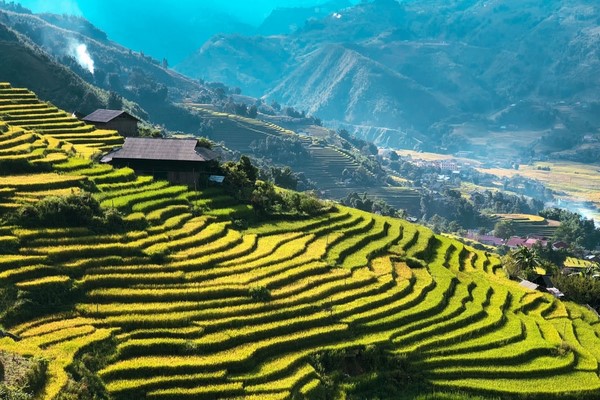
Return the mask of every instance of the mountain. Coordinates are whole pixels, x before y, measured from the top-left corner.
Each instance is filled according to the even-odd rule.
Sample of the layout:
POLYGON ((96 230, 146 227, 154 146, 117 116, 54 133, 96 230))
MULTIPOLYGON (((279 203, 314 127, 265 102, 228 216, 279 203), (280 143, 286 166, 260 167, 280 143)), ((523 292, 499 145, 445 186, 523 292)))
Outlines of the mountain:
MULTIPOLYGON (((490 117, 511 106, 520 106, 521 116, 509 124, 517 130, 534 128, 540 130, 539 137, 556 126, 565 125, 578 138, 586 134, 596 134, 600 126, 591 110, 599 103, 598 92, 600 85, 599 35, 600 7, 590 0, 552 1, 545 2, 512 0, 496 4, 481 0, 440 2, 435 0, 402 3, 392 0, 374 0, 316 19, 311 19, 291 33, 268 36, 245 37, 222 35, 207 42, 181 66, 181 71, 192 77, 221 80, 225 83, 240 86, 245 92, 281 102, 309 111, 334 126, 345 125, 361 129, 388 129, 412 132, 415 138, 425 135, 430 148, 441 149, 441 135, 448 135, 459 124, 482 123, 486 130, 504 125, 490 117), (529 114, 546 115, 543 119, 528 120, 529 114)), ((394 136, 379 136, 380 144, 397 142, 394 136)), ((469 138, 461 137, 468 148, 469 138)))
POLYGON ((410 78, 389 68, 385 65, 364 56, 359 52, 341 45, 333 44, 322 47, 311 54, 273 89, 266 94, 270 97, 276 98, 286 104, 292 104, 313 114, 326 116, 343 115, 349 120, 365 125, 379 125, 390 126, 414 123, 427 126, 448 115, 448 100, 426 89, 410 78))
POLYGON ((212 70, 198 74, 199 68, 196 57, 189 58, 176 66, 176 70, 186 75, 201 79, 199 75, 211 76, 209 81, 218 82, 228 82, 227 85, 234 87, 243 87, 246 94, 259 96, 270 88, 270 81, 282 79, 281 65, 286 63, 290 56, 284 47, 285 39, 278 37, 252 37, 237 35, 217 35, 208 40, 199 51, 203 59, 207 61, 203 68, 212 70), (235 65, 245 66, 238 70, 235 65), (215 60, 214 64, 209 60, 215 60))

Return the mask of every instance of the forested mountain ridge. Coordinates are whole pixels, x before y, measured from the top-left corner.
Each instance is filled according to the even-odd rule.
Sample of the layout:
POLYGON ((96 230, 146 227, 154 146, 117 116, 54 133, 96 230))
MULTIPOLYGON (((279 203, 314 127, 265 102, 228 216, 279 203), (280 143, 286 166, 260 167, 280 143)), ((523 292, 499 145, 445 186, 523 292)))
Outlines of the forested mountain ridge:
POLYGON ((382 134, 381 130, 369 137, 382 143, 406 147, 406 141, 396 131, 407 132, 416 139, 437 139, 430 147, 439 147, 441 136, 449 133, 456 124, 477 122, 484 128, 507 126, 522 129, 539 129, 542 135, 563 124, 577 137, 596 133, 600 124, 593 111, 598 105, 599 74, 598 45, 600 38, 597 28, 600 12, 596 3, 588 0, 558 1, 450 1, 400 2, 392 0, 377 0, 341 10, 317 20, 308 20, 302 28, 285 35, 256 37, 220 36, 209 41, 179 67, 188 75, 208 79, 218 78, 253 95, 288 103, 333 123, 368 127, 382 127, 397 130, 382 134), (255 80, 243 79, 252 74, 255 80), (511 107, 510 112, 498 113, 511 107), (256 52, 262 56, 251 58, 256 52))

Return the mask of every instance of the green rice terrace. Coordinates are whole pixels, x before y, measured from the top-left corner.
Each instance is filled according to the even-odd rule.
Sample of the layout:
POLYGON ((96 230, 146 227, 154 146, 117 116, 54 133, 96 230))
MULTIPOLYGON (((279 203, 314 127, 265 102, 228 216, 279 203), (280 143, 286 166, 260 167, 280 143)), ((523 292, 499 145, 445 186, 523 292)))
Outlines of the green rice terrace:
MULTIPOLYGON (((416 393, 440 392, 511 398, 599 398, 600 326, 597 317, 579 305, 561 302, 550 295, 524 289, 506 278, 497 255, 479 251, 403 220, 386 218, 339 206, 314 217, 279 219, 238 230, 232 221, 254 213, 215 188, 197 192, 125 170, 94 164, 87 155, 118 143, 94 138, 89 147, 69 140, 90 139, 87 132, 37 130, 45 118, 39 113, 36 124, 13 126, 10 119, 0 123, 0 160, 25 160, 48 167, 44 172, 16 174, 2 169, 0 192, 3 214, 46 196, 89 191, 104 209, 115 208, 124 214, 126 231, 97 233, 91 228, 35 228, 20 226, 0 226, 0 278, 3 286, 43 305, 38 317, 5 324, 4 329, 22 339, 0 338, 0 358, 4 380, 16 379, 10 359, 45 359, 48 366, 37 397, 45 399, 61 398, 61 393, 81 377, 77 369, 83 362, 113 399, 253 399, 340 398, 413 398, 416 393), (57 306, 49 300, 62 294, 73 300, 57 306), (89 362, 100 353, 103 361, 89 362)), ((31 99, 25 92, 14 92, 18 99, 31 99)))
POLYGON ((576 269, 580 269, 582 270, 590 267, 594 267, 596 264, 595 262, 587 260, 575 258, 576 257, 567 257, 563 265, 567 268, 576 269))

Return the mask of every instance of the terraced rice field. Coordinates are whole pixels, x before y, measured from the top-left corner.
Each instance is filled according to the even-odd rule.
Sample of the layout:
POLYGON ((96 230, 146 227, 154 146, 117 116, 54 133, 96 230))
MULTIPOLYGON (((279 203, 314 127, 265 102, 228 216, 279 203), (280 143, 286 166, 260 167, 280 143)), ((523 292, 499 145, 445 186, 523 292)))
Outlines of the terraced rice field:
POLYGON ((576 257, 567 257, 564 263, 564 267, 574 269, 584 269, 586 268, 595 266, 596 264, 595 262, 587 260, 575 258, 576 257))
MULTIPOLYGON (((116 234, 97 234, 85 228, 59 229, 27 229, 5 226, 1 236, 18 244, 16 252, 0 255, 0 280, 25 292, 43 293, 51 288, 72 286, 80 288, 82 297, 68 313, 53 314, 7 328, 23 338, 20 342, 0 338, 0 350, 48 358, 49 373, 42 397, 51 400, 63 389, 70 377, 65 370, 89 344, 116 339, 115 357, 98 373, 110 395, 117 399, 253 399, 315 398, 326 379, 314 364, 314 355, 330 350, 354 352, 368 345, 384 347, 390 356, 404 361, 430 389, 512 397, 521 395, 559 398, 569 393, 592 399, 600 395, 598 371, 600 334, 597 318, 579 306, 564 303, 540 292, 529 292, 506 279, 497 256, 433 234, 430 230, 396 219, 386 218, 339 206, 326 214, 298 220, 280 220, 237 231, 229 221, 241 208, 210 192, 198 193, 130 173, 121 175, 72 156, 66 160, 48 161, 57 175, 60 171, 96 187, 100 203, 123 211, 131 221, 147 220, 147 227, 116 234), (199 216, 192 213, 192 203, 203 202, 211 211, 199 216), (109 182, 94 182, 96 176, 113 175, 109 182)), ((20 177, 3 177, 8 191, 15 189, 20 177)))
POLYGON ((551 238, 560 224, 560 222, 546 219, 537 215, 519 214, 496 214, 491 216, 497 220, 509 220, 513 222, 516 236, 525 237, 532 236, 536 236, 548 238, 551 238))
POLYGON ((420 194, 416 191, 408 188, 386 187, 382 186, 373 188, 357 185, 348 185, 343 182, 343 171, 347 170, 353 174, 359 167, 357 161, 350 155, 337 148, 325 145, 306 136, 301 136, 292 131, 271 123, 255 119, 246 118, 235 115, 217 112, 204 108, 200 105, 187 104, 197 111, 205 118, 212 120, 213 128, 211 139, 218 143, 223 142, 227 148, 242 152, 247 152, 252 143, 270 136, 281 137, 288 135, 294 135, 301 140, 310 157, 304 160, 302 165, 294 166, 295 171, 304 173, 306 177, 318 183, 318 187, 324 197, 335 199, 341 199, 353 192, 363 193, 368 192, 373 196, 383 199, 389 204, 399 209, 404 209, 411 213, 418 213, 419 209, 420 194))
MULTIPOLYGON (((0 120, 13 127, 28 131, 34 130, 37 134, 45 136, 49 141, 53 141, 53 147, 63 147, 76 150, 80 153, 90 154, 109 150, 115 146, 123 143, 123 139, 116 131, 100 130, 91 125, 87 125, 70 114, 38 99, 34 93, 26 89, 13 88, 7 83, 0 86, 0 120)), ((26 136, 31 133, 22 133, 26 136)))

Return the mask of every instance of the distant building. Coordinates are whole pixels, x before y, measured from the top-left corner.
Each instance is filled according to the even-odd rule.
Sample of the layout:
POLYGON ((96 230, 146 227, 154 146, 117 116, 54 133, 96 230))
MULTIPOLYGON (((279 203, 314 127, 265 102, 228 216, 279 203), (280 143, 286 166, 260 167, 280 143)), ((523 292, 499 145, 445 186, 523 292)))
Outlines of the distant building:
POLYGON ((567 249, 569 246, 569 244, 563 241, 557 241, 553 243, 552 244, 552 248, 555 252, 556 251, 563 249, 567 249))
POLYGON ((559 289, 555 287, 552 281, 550 276, 546 275, 540 275, 533 280, 534 283, 539 285, 539 289, 544 289, 555 297, 560 298, 564 297, 564 295, 559 289))
POLYGON ((526 280, 522 280, 519 284, 521 287, 532 290, 536 290, 548 292, 552 295, 557 298, 563 298, 564 294, 558 289, 554 286, 549 276, 539 275, 532 281, 526 280))
POLYGON ((506 245, 511 248, 516 248, 520 246, 525 246, 525 242, 528 240, 523 238, 517 237, 512 237, 507 240, 506 245))
POLYGON ((495 246, 500 246, 504 244, 504 240, 500 238, 494 236, 488 235, 479 235, 476 240, 483 244, 495 246))
POLYGON ((543 246, 547 245, 547 241, 536 237, 526 238, 512 237, 507 240, 506 245, 510 248, 516 248, 520 246, 525 246, 523 247, 531 248, 538 243, 543 246))
POLYGON ((218 172, 217 154, 209 149, 198 146, 197 139, 163 139, 126 137, 123 147, 108 154, 100 160, 104 163, 109 163, 116 167, 129 167, 133 169, 140 175, 151 175, 158 179, 164 179, 175 184, 183 184, 193 188, 206 184, 210 176, 218 172))
POLYGON ((585 256, 585 260, 589 261, 590 262, 596 262, 596 263, 600 262, 600 258, 599 256, 594 254, 590 254, 590 255, 585 256))
POLYGON ((95 126, 99 129, 116 130, 123 136, 128 137, 136 137, 139 135, 138 130, 138 125, 139 119, 124 111, 118 110, 99 109, 84 117, 82 120, 95 126))
POLYGON ((538 237, 529 237, 525 242, 525 246, 529 248, 531 248, 535 245, 539 243, 540 245, 545 247, 547 243, 548 242, 538 237))

